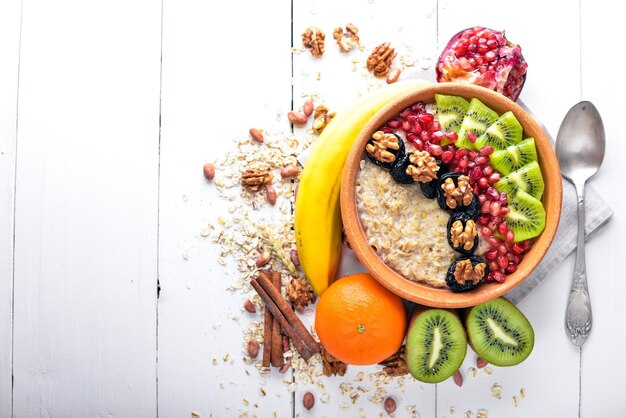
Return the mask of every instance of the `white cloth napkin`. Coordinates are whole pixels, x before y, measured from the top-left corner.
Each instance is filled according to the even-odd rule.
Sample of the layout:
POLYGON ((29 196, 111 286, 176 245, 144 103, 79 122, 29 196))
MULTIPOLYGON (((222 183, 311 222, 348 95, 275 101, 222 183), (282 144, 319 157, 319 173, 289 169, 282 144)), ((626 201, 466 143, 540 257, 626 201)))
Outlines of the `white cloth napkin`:
MULTIPOLYGON (((522 283, 505 295, 512 303, 517 303, 543 282, 548 277, 551 270, 562 261, 576 248, 577 236, 577 200, 575 188, 569 181, 563 179, 563 200, 561 216, 556 235, 550 248, 533 273, 522 283)), ((587 239, 596 231, 609 221, 613 213, 612 209, 607 205, 599 194, 588 184, 585 190, 585 239, 587 239)), ((555 143, 546 128, 541 126, 550 140, 555 143)), ((532 114, 526 106, 518 100, 519 104, 532 114)))

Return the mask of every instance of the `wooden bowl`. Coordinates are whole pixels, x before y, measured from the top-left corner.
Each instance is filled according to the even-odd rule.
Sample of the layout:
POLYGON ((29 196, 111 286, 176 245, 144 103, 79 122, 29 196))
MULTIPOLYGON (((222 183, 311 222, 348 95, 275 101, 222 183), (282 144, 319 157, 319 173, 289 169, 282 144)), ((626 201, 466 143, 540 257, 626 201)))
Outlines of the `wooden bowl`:
POLYGON ((352 146, 345 165, 341 189, 341 212, 346 235, 357 257, 369 272, 382 284, 395 293, 404 298, 426 306, 448 308, 459 308, 472 306, 503 295, 517 286, 529 276, 545 255, 556 233, 561 211, 562 193, 562 186, 559 166, 552 145, 539 124, 521 107, 502 95, 487 89, 469 84, 453 83, 443 83, 426 85, 394 100, 379 111, 362 130, 352 146), (515 272, 507 276, 503 283, 484 283, 469 292, 456 293, 444 288, 436 288, 424 283, 412 281, 404 277, 384 263, 367 241, 356 207, 356 181, 360 162, 364 156, 365 145, 374 132, 406 108, 417 102, 434 102, 434 94, 458 95, 468 99, 477 98, 500 114, 511 110, 522 125, 525 137, 534 137, 540 165, 545 185, 545 189, 542 200, 546 213, 546 226, 525 256, 515 272))

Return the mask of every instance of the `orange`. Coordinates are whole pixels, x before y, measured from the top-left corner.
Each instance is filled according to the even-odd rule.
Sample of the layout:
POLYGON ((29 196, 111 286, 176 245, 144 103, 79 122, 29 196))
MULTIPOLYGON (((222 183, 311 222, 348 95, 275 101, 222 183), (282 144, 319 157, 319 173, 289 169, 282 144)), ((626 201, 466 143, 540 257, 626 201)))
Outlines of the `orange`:
POLYGON ((399 348, 404 340, 407 324, 407 315, 401 298, 384 287, 369 274, 361 273, 342 278, 333 283, 320 297, 316 308, 315 329, 322 345, 329 353, 339 360, 351 365, 365 365, 376 364, 394 354, 399 348))

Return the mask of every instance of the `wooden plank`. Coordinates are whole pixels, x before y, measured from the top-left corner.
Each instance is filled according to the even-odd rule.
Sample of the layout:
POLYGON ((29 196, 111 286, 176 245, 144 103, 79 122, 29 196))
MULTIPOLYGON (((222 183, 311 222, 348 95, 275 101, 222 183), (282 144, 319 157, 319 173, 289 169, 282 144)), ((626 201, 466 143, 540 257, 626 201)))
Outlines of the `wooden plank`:
POLYGON ((160 42, 161 9, 158 2, 124 2, 88 3, 68 0, 55 2, 24 1, 20 70, 15 253, 14 414, 18 417, 47 416, 156 416, 156 308, 160 42))
MULTIPOLYGON (((432 59, 436 45, 436 21, 437 1, 414 2, 409 5, 400 1, 334 2, 329 0, 294 2, 294 47, 302 47, 301 34, 309 27, 320 27, 326 36, 324 57, 314 59, 307 50, 294 56, 294 107, 300 107, 306 95, 313 94, 320 103, 325 103, 332 111, 343 112, 369 92, 385 84, 385 79, 375 79, 364 65, 373 48, 388 41, 398 54, 393 63, 395 67, 402 68, 401 79, 419 78, 433 81, 435 77, 432 59), (332 35, 335 28, 350 23, 356 24, 362 45, 362 51, 357 48, 347 53, 341 53, 332 35)), ((389 395, 397 401, 397 416, 435 416, 435 386, 417 382, 409 376, 386 379, 380 375, 381 366, 349 366, 345 376, 316 377, 313 384, 306 376, 296 374, 297 389, 295 400, 295 416, 327 416, 338 417, 377 416, 384 412, 382 400, 389 395), (303 408, 302 399, 306 391, 311 391, 317 399, 314 408, 310 412, 303 408)), ((364 270, 350 251, 344 248, 343 259, 339 277, 364 270)), ((304 316, 305 321, 312 325, 313 316, 304 316)))
POLYGON ((16 130, 17 116, 18 65, 19 55, 21 1, 14 0, 0 3, 0 214, 2 214, 0 221, 0 319, 0 397, 0 416, 7 416, 11 415, 12 399, 12 351, 13 243, 14 211, 15 165, 16 130))
MULTIPOLYGON (((470 351, 461 370, 466 377, 462 389, 449 380, 439 385, 437 395, 437 408, 439 415, 447 413, 453 405, 459 414, 469 410, 475 412, 480 408, 488 409, 489 416, 521 417, 526 416, 578 416, 579 353, 563 334, 563 315, 569 284, 570 259, 551 274, 548 280, 519 305, 533 325, 536 335, 536 345, 530 357, 523 364, 510 368, 493 368, 492 376, 480 371, 475 379, 468 378, 467 369, 475 365, 475 355, 470 351), (497 383, 502 387, 502 400, 494 399, 490 388, 497 383), (519 392, 523 387, 528 395, 522 399, 519 392), (515 407, 512 396, 519 398, 519 406, 515 407), (555 387, 559 389, 555 397, 555 387)), ((438 21, 440 49, 458 31, 477 24, 506 31, 507 38, 521 45, 525 57, 529 64, 527 80, 520 98, 527 104, 555 137, 564 111, 579 99, 579 11, 577 7, 564 8, 562 4, 541 2, 541 13, 537 13, 537 6, 525 5, 508 14, 485 14, 484 10, 499 10, 503 5, 492 1, 482 3, 480 7, 462 1, 450 0, 440 4, 438 21), (533 28, 554 28, 554 18, 558 15, 558 30, 550 30, 550 42, 564 47, 558 54, 558 65, 551 49, 546 47, 544 38, 529 31, 529 21, 533 28)))
MULTIPOLYGON (((607 68, 624 65, 625 61, 621 55, 614 54, 611 45, 613 39, 617 39, 622 23, 616 4, 603 0, 593 2, 586 0, 581 2, 582 66, 582 90, 581 99, 591 101, 601 113, 606 133, 606 155, 601 169, 589 182, 614 210, 615 214, 607 227, 586 244, 587 273, 594 320, 590 336, 582 349, 581 370, 582 381, 581 390, 581 416, 621 416, 626 407, 626 384, 623 377, 626 373, 626 363, 619 359, 620 347, 626 343, 625 327, 623 319, 626 315, 626 306, 623 301, 626 285, 623 280, 613 280, 622 276, 621 262, 626 226, 623 208, 626 203, 623 193, 617 192, 615 180, 620 174, 626 149, 623 139, 622 114, 618 100, 626 92, 618 77, 606 74, 607 68)), ((569 279, 574 270, 569 270, 569 279)))
MULTIPOLYGON (((264 130, 269 140, 290 129, 285 115, 291 104, 291 2, 282 0, 269 6, 262 2, 227 2, 218 4, 196 0, 175 1, 165 0, 164 5, 163 40, 163 69, 159 261, 161 292, 159 303, 159 414, 163 416, 188 416, 192 411, 204 416, 271 416, 275 413, 280 417, 292 416, 291 394, 283 381, 292 377, 280 374, 274 369, 268 377, 261 376, 254 365, 245 363, 244 331, 262 317, 242 311, 243 302, 255 292, 227 291, 240 280, 236 262, 226 254, 224 266, 220 265, 221 247, 213 242, 223 229, 218 219, 231 220, 243 211, 229 209, 240 204, 238 182, 231 192, 238 197, 232 202, 221 198, 215 183, 224 179, 226 167, 217 169, 215 182, 210 183, 202 176, 202 168, 206 161, 217 162, 223 160, 228 152, 237 152, 237 140, 250 143, 248 130, 253 127, 264 130)), ((271 217, 278 221, 286 215, 278 212, 278 207, 255 211, 244 205, 252 219, 259 215, 271 217)), ((250 261, 257 255, 250 253, 250 261)))

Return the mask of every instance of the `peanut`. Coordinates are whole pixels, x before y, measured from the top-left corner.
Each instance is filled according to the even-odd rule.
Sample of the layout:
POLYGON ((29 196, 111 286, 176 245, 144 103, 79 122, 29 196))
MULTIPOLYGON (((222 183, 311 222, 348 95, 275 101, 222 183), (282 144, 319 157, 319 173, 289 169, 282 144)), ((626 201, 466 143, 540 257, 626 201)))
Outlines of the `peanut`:
POLYGON ((214 165, 210 163, 206 163, 203 167, 203 173, 205 177, 207 180, 211 180, 214 178, 215 174, 215 169, 214 165))
POLYGON ((310 392, 306 392, 303 397, 303 405, 305 409, 310 410, 312 409, 315 403, 315 400, 314 395, 310 392))
POLYGON ((314 109, 314 104, 311 98, 307 98, 304 103, 303 108, 303 112, 307 117, 312 115, 311 114, 313 113, 314 109))
POLYGON ((251 128, 249 131, 250 135, 254 141, 259 142, 257 143, 262 143, 264 142, 264 138, 263 133, 259 130, 255 128, 251 128))
POLYGON ((282 168, 280 173, 282 178, 287 178, 292 177, 297 175, 301 172, 301 168, 299 166, 291 164, 288 164, 282 168))
POLYGON ((256 308, 255 306, 250 299, 247 299, 244 303, 244 308, 247 312, 252 313, 256 313, 256 308))
POLYGON ((266 184, 266 198, 267 202, 271 205, 275 205, 275 204, 277 200, 277 193, 274 187, 273 186, 268 184, 267 186, 266 184))
POLYGON ((401 70, 397 68, 392 68, 388 74, 387 75, 386 79, 386 83, 389 84, 395 83, 399 79, 401 72, 401 70))
POLYGON ((384 401, 384 408, 386 412, 390 414, 396 411, 396 401, 391 397, 387 397, 384 401))
POLYGON ((299 112, 291 111, 289 112, 288 113, 288 120, 295 125, 304 125, 308 121, 308 117, 303 113, 299 112))
POLYGON ((269 254, 268 254, 265 252, 261 253, 260 253, 255 260, 256 267, 259 268, 260 268, 266 265, 269 261, 269 254))
POLYGON ((288 359, 281 367, 279 370, 279 373, 282 374, 286 373, 291 367, 291 359, 288 359))
POLYGON ((489 364, 488 362, 480 357, 477 357, 476 362, 477 366, 479 369, 483 368, 489 364))
POLYGON ((453 379, 456 385, 460 387, 463 385, 463 378, 460 372, 460 371, 457 370, 454 374, 453 377, 453 379))
POLYGON ((257 341, 255 340, 249 340, 248 343, 247 348, 249 356, 253 359, 257 357, 258 355, 259 349, 259 345, 257 341))

